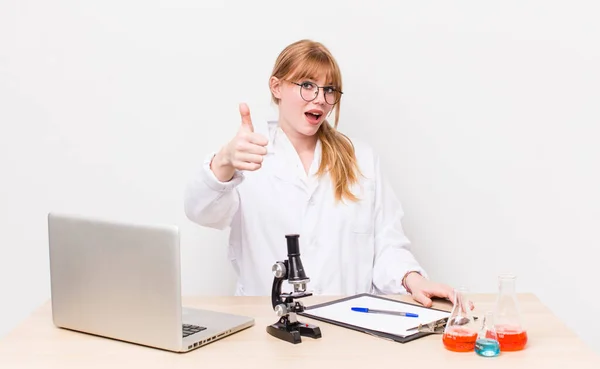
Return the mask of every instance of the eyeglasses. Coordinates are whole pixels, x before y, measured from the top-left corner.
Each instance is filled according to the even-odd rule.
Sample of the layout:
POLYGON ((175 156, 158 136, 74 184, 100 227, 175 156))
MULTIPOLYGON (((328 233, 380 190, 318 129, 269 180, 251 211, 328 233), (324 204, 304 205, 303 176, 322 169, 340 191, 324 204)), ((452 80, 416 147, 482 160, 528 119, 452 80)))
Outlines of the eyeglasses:
POLYGON ((292 81, 287 81, 300 87, 300 94, 303 100, 309 102, 314 100, 317 98, 320 89, 323 89, 324 97, 326 102, 330 105, 335 105, 340 99, 343 92, 338 90, 333 86, 319 86, 312 82, 306 81, 301 83, 297 83, 292 81))

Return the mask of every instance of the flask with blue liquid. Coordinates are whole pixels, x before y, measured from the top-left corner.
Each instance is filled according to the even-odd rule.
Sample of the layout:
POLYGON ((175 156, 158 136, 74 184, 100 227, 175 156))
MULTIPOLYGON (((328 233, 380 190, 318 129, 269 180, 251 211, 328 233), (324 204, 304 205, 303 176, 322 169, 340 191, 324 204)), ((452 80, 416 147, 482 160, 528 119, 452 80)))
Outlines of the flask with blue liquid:
POLYGON ((494 315, 492 311, 487 311, 483 320, 482 326, 478 334, 477 339, 475 343, 475 351, 478 355, 486 357, 494 357, 500 355, 500 345, 498 340, 498 336, 494 324, 494 315))

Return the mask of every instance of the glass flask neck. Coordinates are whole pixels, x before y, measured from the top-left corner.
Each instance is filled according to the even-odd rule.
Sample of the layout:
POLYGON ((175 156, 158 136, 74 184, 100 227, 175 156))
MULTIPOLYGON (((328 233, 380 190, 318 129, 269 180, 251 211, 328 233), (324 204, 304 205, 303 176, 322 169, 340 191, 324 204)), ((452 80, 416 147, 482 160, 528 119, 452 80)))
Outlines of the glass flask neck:
POLYGON ((495 324, 494 319, 494 312, 490 311, 489 311, 485 314, 482 326, 485 327, 489 327, 493 328, 495 324))
POLYGON ((510 295, 515 294, 515 290, 516 278, 514 275, 502 275, 498 277, 499 289, 499 293, 505 295, 505 294, 509 294, 510 295))

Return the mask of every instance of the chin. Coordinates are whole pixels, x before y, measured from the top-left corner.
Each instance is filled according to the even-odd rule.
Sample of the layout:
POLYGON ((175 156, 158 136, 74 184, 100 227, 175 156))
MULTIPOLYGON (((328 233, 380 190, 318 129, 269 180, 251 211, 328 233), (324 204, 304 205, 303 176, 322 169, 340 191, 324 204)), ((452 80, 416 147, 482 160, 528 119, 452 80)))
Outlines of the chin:
POLYGON ((314 136, 318 131, 322 123, 318 125, 305 125, 299 132, 307 136, 314 136))

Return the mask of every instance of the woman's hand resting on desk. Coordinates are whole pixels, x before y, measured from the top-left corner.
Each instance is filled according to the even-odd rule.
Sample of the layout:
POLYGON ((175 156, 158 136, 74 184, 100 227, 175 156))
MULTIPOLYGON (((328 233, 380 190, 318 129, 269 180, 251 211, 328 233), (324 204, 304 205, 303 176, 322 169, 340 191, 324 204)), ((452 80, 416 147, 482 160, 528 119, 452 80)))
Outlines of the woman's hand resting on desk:
MULTIPOLYGON (((405 280, 405 284, 415 301, 426 307, 432 307, 432 298, 443 298, 453 302, 454 300, 454 289, 450 286, 428 280, 418 273, 414 272, 407 275, 405 280)), ((475 309, 472 301, 469 301, 470 310, 475 309)))

